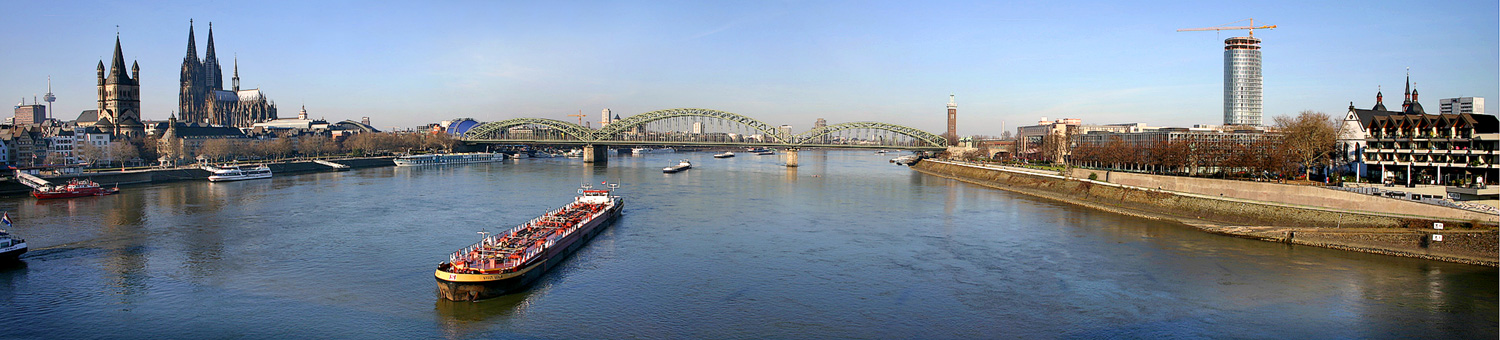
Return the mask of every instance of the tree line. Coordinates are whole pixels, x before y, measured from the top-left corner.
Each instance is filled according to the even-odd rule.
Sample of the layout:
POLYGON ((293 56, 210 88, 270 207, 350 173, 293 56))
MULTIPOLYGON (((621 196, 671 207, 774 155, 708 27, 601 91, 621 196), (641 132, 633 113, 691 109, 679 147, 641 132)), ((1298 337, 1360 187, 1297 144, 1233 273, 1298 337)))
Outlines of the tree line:
POLYGON ((217 162, 239 160, 264 159, 277 159, 295 157, 317 157, 333 155, 357 155, 364 156, 413 151, 451 151, 459 142, 451 136, 446 134, 416 133, 360 133, 341 138, 318 135, 272 135, 265 138, 218 138, 203 140, 195 150, 185 147, 184 139, 176 138, 164 140, 154 136, 129 140, 116 140, 102 146, 96 146, 86 142, 75 143, 74 156, 89 167, 142 165, 151 164, 160 159, 217 162))
POLYGON ((1155 140, 1130 142, 1118 136, 1111 136, 1101 143, 1080 142, 1076 136, 1050 134, 1043 137, 1037 145, 1029 145, 1024 141, 1017 141, 1014 152, 1021 160, 1059 165, 1148 172, 1161 174, 1210 175, 1218 177, 1255 177, 1271 179, 1288 179, 1311 174, 1316 169, 1332 169, 1337 173, 1340 160, 1336 145, 1339 123, 1326 113, 1304 110, 1296 116, 1275 116, 1271 133, 1255 141, 1208 141, 1191 138, 1183 139, 1159 138, 1155 140))

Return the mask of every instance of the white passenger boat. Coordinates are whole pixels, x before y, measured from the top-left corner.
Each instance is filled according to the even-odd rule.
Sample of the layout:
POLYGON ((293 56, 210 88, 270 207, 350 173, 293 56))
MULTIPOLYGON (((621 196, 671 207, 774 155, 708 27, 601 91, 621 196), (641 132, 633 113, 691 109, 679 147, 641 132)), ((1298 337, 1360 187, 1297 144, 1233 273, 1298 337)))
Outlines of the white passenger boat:
POLYGON ((714 158, 730 158, 735 156, 736 155, 732 152, 726 152, 722 153, 713 155, 714 158))
POLYGON ((273 174, 270 168, 265 165, 253 166, 243 165, 239 166, 217 167, 204 164, 203 169, 212 173, 207 179, 212 182, 217 182, 243 180, 271 178, 273 174))
POLYGON ((478 152, 476 153, 461 153, 439 154, 411 155, 399 157, 393 160, 397 166, 413 166, 447 164, 463 164, 472 163, 495 162, 504 160, 505 154, 501 153, 478 152))
POLYGON ((685 160, 681 160, 678 165, 670 166, 663 169, 663 173, 674 173, 683 171, 689 169, 693 165, 689 161, 685 160))
POLYGON ((675 149, 671 148, 646 148, 643 147, 639 148, 633 148, 631 153, 638 155, 644 154, 663 153, 675 153, 675 149))

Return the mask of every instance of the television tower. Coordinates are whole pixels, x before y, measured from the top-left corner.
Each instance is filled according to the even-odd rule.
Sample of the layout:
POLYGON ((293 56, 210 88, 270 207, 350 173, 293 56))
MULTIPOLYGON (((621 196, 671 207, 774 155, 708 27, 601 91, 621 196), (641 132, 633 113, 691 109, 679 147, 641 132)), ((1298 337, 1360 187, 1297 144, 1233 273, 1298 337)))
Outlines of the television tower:
POLYGON ((43 96, 43 100, 48 103, 45 110, 43 114, 43 120, 46 120, 50 114, 52 105, 56 98, 51 89, 51 85, 50 74, 48 77, 48 89, 47 93, 43 96))

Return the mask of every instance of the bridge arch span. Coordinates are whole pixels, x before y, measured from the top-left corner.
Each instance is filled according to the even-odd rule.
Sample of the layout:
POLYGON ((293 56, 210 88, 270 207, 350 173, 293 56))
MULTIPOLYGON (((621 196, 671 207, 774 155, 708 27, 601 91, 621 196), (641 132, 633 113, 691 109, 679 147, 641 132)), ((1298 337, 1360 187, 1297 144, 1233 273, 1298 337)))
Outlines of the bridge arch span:
POLYGON ((529 125, 538 125, 552 128, 561 132, 568 137, 583 141, 591 141, 595 139, 595 130, 570 122, 544 118, 515 118, 501 121, 485 123, 472 128, 463 135, 465 139, 495 139, 497 133, 502 133, 513 127, 529 125))
POLYGON ((598 139, 602 140, 616 138, 625 132, 652 122, 679 117, 702 117, 715 118, 747 126, 765 135, 774 138, 776 142, 785 143, 791 142, 791 136, 784 136, 776 127, 749 117, 729 112, 709 109, 695 108, 674 108, 654 111, 633 115, 611 123, 598 131, 598 139))
POLYGON ((794 137, 792 143, 799 145, 817 145, 813 142, 824 136, 841 131, 859 129, 882 130, 899 134, 910 137, 926 146, 937 148, 945 148, 947 144, 947 139, 931 133, 910 127, 880 122, 849 122, 826 126, 805 132, 794 137))

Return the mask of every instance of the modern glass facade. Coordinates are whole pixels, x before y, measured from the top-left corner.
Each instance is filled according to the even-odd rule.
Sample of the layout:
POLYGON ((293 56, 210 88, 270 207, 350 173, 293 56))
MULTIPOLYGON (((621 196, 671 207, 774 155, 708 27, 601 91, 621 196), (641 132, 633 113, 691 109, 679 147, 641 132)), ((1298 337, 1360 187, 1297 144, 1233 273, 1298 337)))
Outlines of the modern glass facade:
POLYGON ((1234 37, 1225 40, 1224 65, 1224 125, 1262 125, 1262 82, 1260 40, 1252 37, 1234 37))

